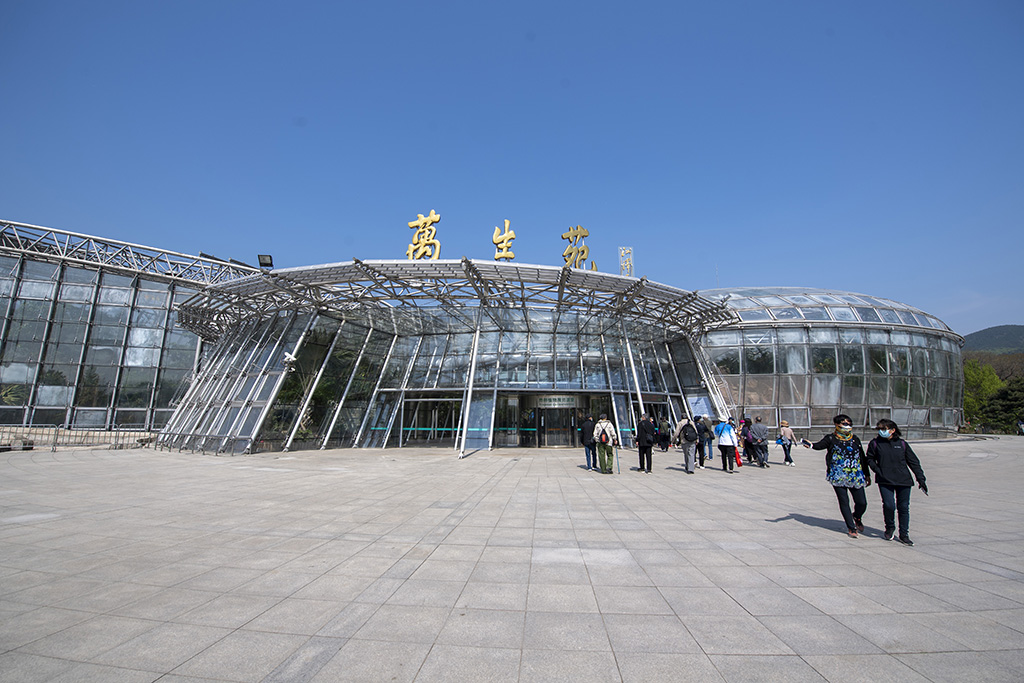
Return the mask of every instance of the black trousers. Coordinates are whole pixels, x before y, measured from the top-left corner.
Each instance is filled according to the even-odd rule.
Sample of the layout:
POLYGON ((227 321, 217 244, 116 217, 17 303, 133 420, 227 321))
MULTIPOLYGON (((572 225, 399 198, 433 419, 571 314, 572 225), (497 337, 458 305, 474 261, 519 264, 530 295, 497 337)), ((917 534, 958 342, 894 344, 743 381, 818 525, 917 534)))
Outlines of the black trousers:
POLYGON ((723 466, 723 470, 733 471, 736 455, 736 447, 729 445, 718 445, 721 454, 723 466))
POLYGON ((652 465, 652 451, 653 445, 649 444, 647 445, 638 445, 639 465, 639 470, 650 472, 652 465))
POLYGON ((846 524, 849 530, 856 531, 856 524, 855 519, 860 519, 867 509, 867 502, 864 488, 851 488, 847 487, 833 486, 838 500, 841 513, 846 524), (850 507, 850 497, 852 497, 854 502, 854 507, 852 513, 850 507))

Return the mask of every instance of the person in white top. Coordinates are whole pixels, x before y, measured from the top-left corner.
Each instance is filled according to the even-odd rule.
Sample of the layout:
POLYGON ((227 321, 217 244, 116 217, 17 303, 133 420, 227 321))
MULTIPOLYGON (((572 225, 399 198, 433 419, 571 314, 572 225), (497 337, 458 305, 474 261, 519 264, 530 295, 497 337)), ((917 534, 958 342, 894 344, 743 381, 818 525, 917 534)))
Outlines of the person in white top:
POLYGON ((734 427, 727 421, 717 421, 716 419, 714 429, 715 434, 718 439, 718 447, 721 454, 723 466, 723 471, 734 473, 734 466, 733 464, 736 459, 736 447, 738 443, 738 438, 734 427))

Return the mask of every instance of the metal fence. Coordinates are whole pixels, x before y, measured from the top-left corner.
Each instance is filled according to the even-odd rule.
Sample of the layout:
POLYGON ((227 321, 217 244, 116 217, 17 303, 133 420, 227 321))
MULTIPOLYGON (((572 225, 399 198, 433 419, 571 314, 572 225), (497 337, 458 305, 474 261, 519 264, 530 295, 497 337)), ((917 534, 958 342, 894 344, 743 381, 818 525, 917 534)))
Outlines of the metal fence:
POLYGON ((61 425, 0 425, 0 449, 21 450, 29 448, 39 449, 48 448, 53 451, 60 447, 123 449, 149 447, 155 440, 157 433, 135 427, 115 427, 111 430, 72 429, 61 425))

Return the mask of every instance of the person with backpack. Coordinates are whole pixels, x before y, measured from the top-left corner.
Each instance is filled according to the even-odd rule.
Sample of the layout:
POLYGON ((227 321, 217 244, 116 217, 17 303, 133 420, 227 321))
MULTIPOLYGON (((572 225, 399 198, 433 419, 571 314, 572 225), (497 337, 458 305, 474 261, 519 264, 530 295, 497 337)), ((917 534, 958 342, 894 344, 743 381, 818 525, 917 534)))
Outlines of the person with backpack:
POLYGON ((614 449, 618 444, 618 440, 616 430, 608 418, 606 412, 599 415, 599 420, 594 426, 594 430, 593 434, 598 456, 600 471, 605 474, 611 474, 613 471, 612 467, 614 463, 614 449))
POLYGON ((670 440, 672 433, 672 429, 667 417, 663 415, 660 420, 658 426, 658 438, 659 446, 662 452, 667 452, 670 445, 670 440))
POLYGON ((684 452, 684 467, 687 474, 694 474, 695 454, 698 438, 698 433, 694 425, 685 415, 676 428, 675 437, 682 447, 684 452))
POLYGON ((927 495, 926 479, 919 459, 906 441, 902 439, 900 430, 894 421, 883 419, 877 422, 878 435, 868 445, 866 456, 868 465, 875 474, 875 480, 879 488, 883 506, 884 538, 892 541, 896 534, 895 516, 898 511, 899 532, 898 540, 909 547, 914 545, 909 536, 910 497, 914 481, 911 477, 911 471, 920 489, 927 495))

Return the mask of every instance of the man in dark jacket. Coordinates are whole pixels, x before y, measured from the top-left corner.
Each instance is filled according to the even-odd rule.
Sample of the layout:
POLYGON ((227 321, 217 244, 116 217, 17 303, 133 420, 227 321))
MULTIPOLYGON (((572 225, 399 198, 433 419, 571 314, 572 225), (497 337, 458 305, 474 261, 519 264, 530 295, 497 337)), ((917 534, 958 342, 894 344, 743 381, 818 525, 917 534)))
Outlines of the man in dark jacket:
POLYGON ((587 472, 597 468, 596 452, 593 434, 595 424, 591 415, 587 415, 585 420, 581 425, 579 429, 581 442, 585 450, 586 466, 587 472))
POLYGON ((639 461, 639 466, 638 471, 650 474, 652 465, 652 452, 653 446, 657 438, 657 429, 652 419, 645 413, 644 413, 638 426, 638 440, 637 438, 639 461))
POLYGON ((866 461, 873 472, 882 498, 886 540, 893 540, 896 532, 895 514, 898 510, 899 532, 899 541, 912 547, 913 543, 909 537, 909 520, 910 496, 914 481, 911 477, 911 471, 920 489, 927 494, 928 490, 924 473, 918 458, 908 443, 904 440, 896 423, 886 418, 876 423, 880 434, 869 443, 866 454, 866 461))
POLYGON ((754 423, 749 428, 749 435, 752 446, 758 462, 762 468, 769 467, 768 462, 768 443, 769 431, 767 427, 762 424, 761 417, 757 416, 754 423))

